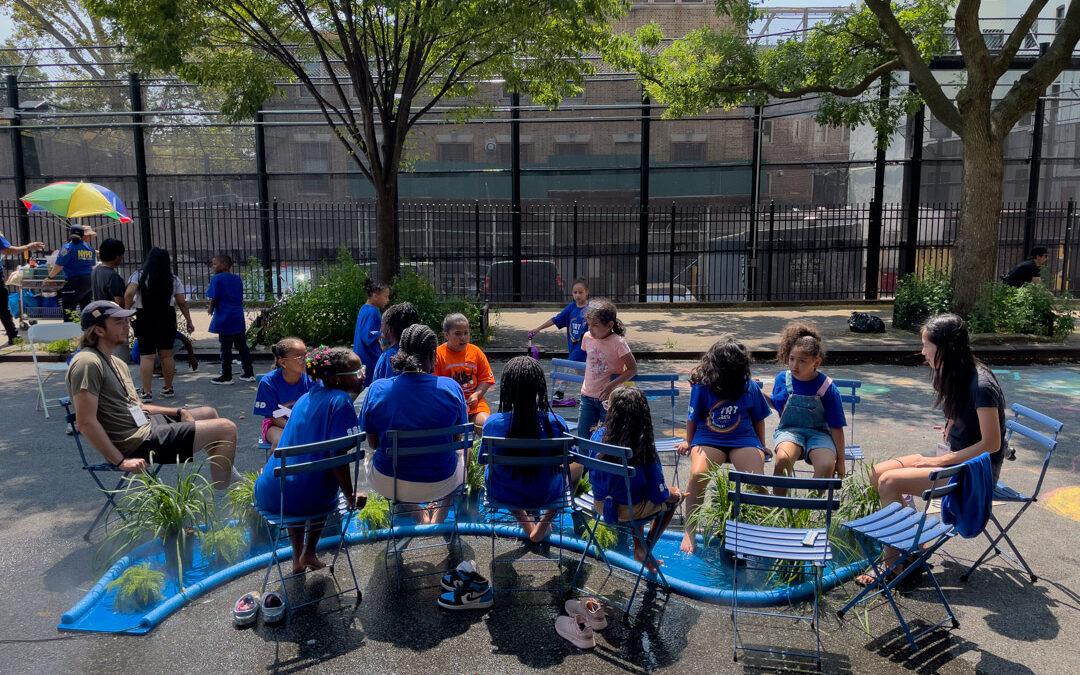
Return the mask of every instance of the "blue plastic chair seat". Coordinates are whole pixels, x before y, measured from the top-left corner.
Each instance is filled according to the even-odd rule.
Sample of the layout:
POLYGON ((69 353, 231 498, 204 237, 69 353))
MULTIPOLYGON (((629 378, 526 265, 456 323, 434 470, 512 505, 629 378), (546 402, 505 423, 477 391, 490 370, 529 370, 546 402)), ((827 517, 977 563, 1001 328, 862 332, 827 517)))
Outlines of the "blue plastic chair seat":
POLYGON ((993 495, 992 499, 995 501, 1016 502, 1027 502, 1032 501, 1032 497, 1028 495, 1019 492, 999 481, 996 485, 993 491, 993 495))
POLYGON ((905 507, 897 503, 892 503, 875 513, 858 520, 842 523, 842 525, 860 534, 901 550, 908 550, 929 541, 933 541, 952 530, 952 526, 943 524, 937 517, 927 516, 921 534, 918 530, 923 514, 910 507, 905 507), (918 541, 914 538, 919 535, 918 541))
POLYGON ((864 459, 864 454, 860 445, 853 445, 851 446, 845 446, 845 458, 850 461, 860 461, 864 459))
POLYGON ((728 520, 725 524, 725 551, 737 555, 752 556, 779 560, 824 562, 832 560, 832 551, 825 528, 796 529, 773 527, 728 520), (809 531, 818 533, 813 545, 803 545, 803 541, 809 531))

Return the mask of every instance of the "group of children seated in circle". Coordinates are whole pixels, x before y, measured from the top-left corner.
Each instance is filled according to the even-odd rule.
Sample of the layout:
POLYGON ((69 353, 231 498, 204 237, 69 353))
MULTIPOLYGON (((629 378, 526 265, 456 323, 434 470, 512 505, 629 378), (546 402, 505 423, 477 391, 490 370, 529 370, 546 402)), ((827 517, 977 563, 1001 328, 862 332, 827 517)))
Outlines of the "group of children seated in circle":
MULTIPOLYGON (((366 466, 370 487, 389 499, 429 505, 419 518, 422 523, 441 523, 448 513, 450 495, 463 483, 469 458, 451 450, 446 456, 400 457, 395 467, 386 432, 435 429, 471 422, 487 437, 548 439, 567 434, 567 421, 551 409, 545 373, 538 361, 525 355, 509 360, 501 376, 499 410, 493 416, 483 394, 496 382, 485 354, 471 342, 468 319, 452 313, 443 320, 443 345, 409 302, 393 305, 380 315, 389 298, 385 285, 368 284, 368 302, 358 316, 356 333, 361 349, 319 347, 309 352, 301 340, 288 337, 272 347, 277 368, 260 382, 254 412, 266 417, 262 434, 271 445, 293 446, 365 432, 371 449, 366 466), (352 403, 367 383, 367 392, 358 417, 352 403), (374 326, 384 349, 368 349, 374 326)), ((730 335, 717 339, 693 370, 685 439, 676 450, 691 457, 691 476, 686 493, 666 483, 656 447, 649 403, 640 389, 623 385, 638 372, 613 302, 588 299, 588 285, 579 278, 573 285, 574 302, 528 335, 553 325, 566 329, 570 357, 586 363, 576 435, 632 450, 628 463, 635 468, 628 496, 623 479, 597 473, 590 477, 597 512, 607 520, 635 520, 634 555, 639 562, 670 522, 675 508, 685 497, 687 516, 702 504, 709 465, 730 463, 735 470, 761 474, 772 459, 776 475, 790 475, 799 459, 811 464, 815 478, 845 475, 843 402, 833 380, 819 371, 825 354, 821 334, 813 326, 798 322, 787 325, 780 336, 777 360, 787 368, 777 375, 768 398, 752 375, 749 349, 730 335), (775 409, 781 417, 771 445, 766 441, 764 421, 775 409)), ((932 318, 922 329, 923 353, 932 370, 931 382, 947 418, 943 434, 951 452, 937 457, 911 456, 879 463, 870 476, 886 504, 929 487, 929 472, 989 451, 996 475, 1001 466, 1005 400, 995 376, 971 354, 966 323, 952 314, 932 318)), ((494 467, 488 481, 491 499, 520 507, 514 514, 529 540, 540 542, 550 534, 558 509, 542 510, 577 485, 583 467, 573 463, 568 470, 512 466, 494 467)), ((325 512, 341 492, 349 504, 363 505, 345 470, 331 474, 302 474, 286 485, 285 502, 293 515, 325 512)), ((294 571, 323 567, 314 554, 322 523, 309 520, 307 528, 291 528, 294 571)), ((271 456, 256 484, 256 503, 270 511, 280 508, 279 482, 272 474, 278 460, 271 456)), ((680 548, 689 554, 696 550, 696 533, 690 518, 680 548)), ((450 437, 417 443, 452 442, 450 437)))

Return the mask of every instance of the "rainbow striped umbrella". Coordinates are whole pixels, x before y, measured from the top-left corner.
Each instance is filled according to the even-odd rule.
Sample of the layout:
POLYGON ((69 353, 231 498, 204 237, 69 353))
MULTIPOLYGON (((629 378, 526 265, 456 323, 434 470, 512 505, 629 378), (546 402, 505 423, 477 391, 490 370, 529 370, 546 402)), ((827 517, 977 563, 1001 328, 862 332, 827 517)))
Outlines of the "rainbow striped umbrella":
POLYGON ((121 199, 110 190, 97 184, 81 182, 56 182, 41 188, 20 198, 29 211, 45 211, 67 219, 103 215, 125 223, 133 222, 121 199))

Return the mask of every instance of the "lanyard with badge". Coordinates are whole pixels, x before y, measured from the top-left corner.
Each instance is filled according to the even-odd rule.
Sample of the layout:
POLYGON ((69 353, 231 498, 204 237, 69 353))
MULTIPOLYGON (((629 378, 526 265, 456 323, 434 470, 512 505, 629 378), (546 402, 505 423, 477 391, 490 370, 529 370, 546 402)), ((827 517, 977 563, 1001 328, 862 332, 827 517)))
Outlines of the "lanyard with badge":
MULTIPOLYGON (((128 409, 134 423, 137 427, 141 427, 149 422, 145 412, 142 408, 140 404, 136 403, 128 406, 128 409)), ((127 393, 127 387, 123 379, 112 362, 112 357, 107 357, 95 348, 94 351, 98 354, 99 358, 106 362, 111 373, 113 374, 121 388, 127 393)))

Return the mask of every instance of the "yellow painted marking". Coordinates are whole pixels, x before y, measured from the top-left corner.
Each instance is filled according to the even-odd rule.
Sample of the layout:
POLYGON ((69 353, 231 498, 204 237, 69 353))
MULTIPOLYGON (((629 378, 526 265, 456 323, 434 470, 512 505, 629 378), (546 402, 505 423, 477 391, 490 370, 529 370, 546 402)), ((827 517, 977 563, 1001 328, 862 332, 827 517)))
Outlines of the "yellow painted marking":
POLYGON ((1054 513, 1076 521, 1080 522, 1080 486, 1071 486, 1069 487, 1060 488, 1049 493, 1042 499, 1047 509, 1054 513))

